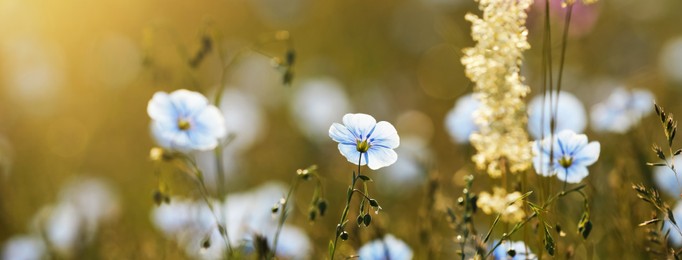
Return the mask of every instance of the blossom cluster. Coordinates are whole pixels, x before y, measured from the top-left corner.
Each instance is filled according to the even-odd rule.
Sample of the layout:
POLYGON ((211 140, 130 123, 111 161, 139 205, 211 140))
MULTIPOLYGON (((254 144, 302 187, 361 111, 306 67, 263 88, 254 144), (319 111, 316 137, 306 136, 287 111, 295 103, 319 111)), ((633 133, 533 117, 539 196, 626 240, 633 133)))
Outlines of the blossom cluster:
POLYGON ((506 166, 512 173, 522 171, 530 167, 531 157, 525 125, 527 120, 524 98, 529 92, 529 87, 523 84, 523 77, 519 74, 523 51, 530 48, 527 38, 528 31, 524 25, 527 17, 526 10, 533 1, 529 0, 512 1, 502 0, 479 0, 479 7, 483 12, 483 16, 479 17, 473 14, 467 14, 464 18, 472 23, 472 36, 477 44, 473 47, 464 49, 464 56, 461 61, 465 66, 466 76, 475 83, 474 96, 481 104, 475 115, 478 130, 470 136, 471 144, 478 150, 473 159, 479 169, 484 169, 493 177, 500 176, 506 166), (500 161, 505 161, 507 165, 501 165, 500 161))
POLYGON ((504 188, 494 187, 493 190, 493 194, 486 192, 481 192, 477 201, 477 206, 487 214, 500 214, 500 220, 510 223, 517 223, 523 220, 525 214, 523 207, 522 194, 519 192, 514 192, 508 193, 504 188))

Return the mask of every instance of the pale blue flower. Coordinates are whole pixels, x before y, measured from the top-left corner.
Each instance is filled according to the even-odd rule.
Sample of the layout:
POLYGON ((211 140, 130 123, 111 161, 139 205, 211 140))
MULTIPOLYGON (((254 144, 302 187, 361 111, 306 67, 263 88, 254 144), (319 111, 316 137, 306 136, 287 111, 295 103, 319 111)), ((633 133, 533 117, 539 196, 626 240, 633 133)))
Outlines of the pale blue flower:
POLYGON ((225 121, 218 108, 210 104, 208 100, 201 93, 181 89, 168 94, 165 92, 156 92, 148 104, 147 111, 152 120, 151 127, 152 133, 158 144, 164 148, 182 151, 201 150, 209 150, 214 148, 219 144, 219 139, 225 137, 226 133, 225 121))
MULTIPOLYGON (((526 260, 537 259, 537 256, 533 254, 523 241, 518 241, 513 242, 509 241, 504 241, 492 252, 492 256, 494 260, 526 260)), ((496 240, 494 244, 498 243, 496 240)))
POLYGON ((568 183, 578 183, 589 174, 587 166, 591 165, 597 161, 600 153, 600 143, 596 141, 588 143, 587 135, 581 134, 577 134, 570 130, 565 130, 560 132, 551 140, 549 136, 540 141, 535 141, 532 146, 534 156, 533 161, 534 167, 537 173, 544 176, 550 176, 557 175, 557 178, 568 183), (550 164, 550 155, 553 151, 553 159, 550 164))
POLYGON ((630 91, 622 87, 614 90, 607 100, 601 103, 594 105, 591 110, 591 118, 592 128, 597 131, 603 131, 621 133, 625 133, 632 127, 638 124, 641 118, 653 112, 653 95, 650 91, 635 89, 630 91))
POLYGON ((445 124, 447 131, 455 142, 464 144, 469 142, 469 136, 479 128, 475 123, 474 118, 474 113, 480 105, 480 102, 470 94, 468 94, 459 98, 454 107, 450 110, 446 116, 446 120, 445 124))
MULTIPOLYGON (((677 176, 670 168, 666 167, 655 167, 654 170, 653 175, 656 186, 662 191, 668 195, 673 198, 679 198, 682 193, 682 187, 680 184, 679 178, 682 178, 682 176, 677 176)), ((682 159, 678 156, 673 159, 673 162, 676 167, 682 166, 682 159)))
POLYGON ((358 250, 359 260, 409 260, 413 258, 413 253, 409 246, 404 242, 396 238, 391 234, 387 234, 381 239, 377 239, 367 243, 358 250))
POLYGON ((333 123, 329 130, 329 136, 335 141, 339 143, 338 148, 342 155, 346 157, 349 162, 362 165, 368 165, 370 169, 374 170, 391 165, 397 161, 397 153, 393 150, 399 146, 400 140, 396 130, 392 124, 385 121, 378 122, 370 115, 358 113, 359 114, 346 114, 343 118, 343 124, 333 123), (360 160, 361 152, 364 157, 360 160))
MULTIPOLYGON (((587 123, 587 116, 583 105, 579 99, 570 93, 562 91, 560 91, 558 101, 558 111, 556 115, 556 133, 568 129, 578 133, 583 132, 587 123)), ((555 108, 556 94, 552 95, 552 99, 550 103, 550 92, 548 91, 545 97, 539 95, 533 98, 529 104, 528 109, 529 112, 528 125, 529 132, 534 139, 538 139, 546 137, 550 135, 550 120, 553 115, 549 112, 555 108), (544 100, 544 109, 543 106, 543 98, 544 100)))

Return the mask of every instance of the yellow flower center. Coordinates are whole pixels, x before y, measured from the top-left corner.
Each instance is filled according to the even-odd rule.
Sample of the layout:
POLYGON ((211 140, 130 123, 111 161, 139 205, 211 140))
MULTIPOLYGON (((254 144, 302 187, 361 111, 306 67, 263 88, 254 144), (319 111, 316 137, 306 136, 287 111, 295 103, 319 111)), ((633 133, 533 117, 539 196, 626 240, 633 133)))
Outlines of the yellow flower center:
POLYGON ((177 123, 180 130, 186 130, 190 129, 191 125, 189 121, 183 119, 179 119, 177 123))
POLYGON ((571 166, 572 162, 572 157, 568 156, 563 156, 563 157, 559 159, 559 163, 562 167, 567 168, 571 166))
POLYGON ((356 148, 358 152, 363 153, 367 152, 371 146, 367 141, 368 140, 357 140, 357 146, 356 148))

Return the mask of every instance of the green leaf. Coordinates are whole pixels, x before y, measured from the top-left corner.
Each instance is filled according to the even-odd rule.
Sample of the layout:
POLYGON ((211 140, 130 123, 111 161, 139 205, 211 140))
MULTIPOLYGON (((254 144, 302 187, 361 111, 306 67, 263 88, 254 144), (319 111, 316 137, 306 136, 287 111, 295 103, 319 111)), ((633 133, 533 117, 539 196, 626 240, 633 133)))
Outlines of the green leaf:
POLYGON ((545 248, 550 255, 553 256, 554 256, 555 252, 555 242, 549 231, 547 222, 543 224, 545 224, 544 232, 545 236, 544 242, 545 248))
POLYGON ((358 175, 357 177, 362 180, 365 181, 370 181, 368 182, 374 181, 371 178, 365 175, 358 175))
POLYGON ((334 247, 334 245, 333 241, 330 240, 328 247, 328 252, 330 259, 333 257, 334 247))

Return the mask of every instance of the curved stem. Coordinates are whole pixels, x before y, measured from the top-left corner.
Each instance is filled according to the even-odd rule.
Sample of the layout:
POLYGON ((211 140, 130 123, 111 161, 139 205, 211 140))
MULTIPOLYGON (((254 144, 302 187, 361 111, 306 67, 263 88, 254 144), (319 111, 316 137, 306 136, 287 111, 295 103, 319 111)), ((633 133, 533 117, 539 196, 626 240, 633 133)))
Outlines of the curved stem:
MULTIPOLYGON (((211 212, 218 226, 220 234, 224 241, 228 254, 232 254, 233 250, 229 242, 229 238, 227 230, 224 225, 221 218, 216 213, 214 207, 208 199, 209 193, 204 181, 203 174, 194 161, 190 158, 186 158, 186 160, 192 167, 191 171, 195 172, 195 179, 199 185, 201 194, 204 201, 211 212)), ((221 214, 222 217, 226 214, 221 214)))

